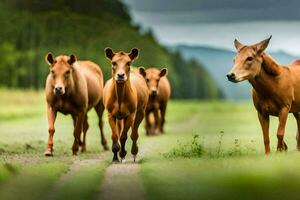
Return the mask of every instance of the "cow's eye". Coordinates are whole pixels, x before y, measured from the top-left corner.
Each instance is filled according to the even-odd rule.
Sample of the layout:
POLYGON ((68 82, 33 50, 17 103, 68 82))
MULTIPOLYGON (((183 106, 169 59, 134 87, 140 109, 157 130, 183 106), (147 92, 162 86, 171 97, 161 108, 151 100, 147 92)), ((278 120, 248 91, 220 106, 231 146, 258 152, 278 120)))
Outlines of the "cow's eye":
POLYGON ((150 81, 147 77, 146 80, 146 82, 149 82, 150 81))
POLYGON ((64 75, 65 78, 68 78, 70 75, 71 71, 69 70, 67 70, 64 75))
POLYGON ((246 61, 247 61, 251 62, 253 59, 253 57, 247 57, 246 61))
POLYGON ((125 64, 130 67, 131 65, 131 63, 129 62, 125 64))
POLYGON ((115 67, 116 66, 116 62, 112 62, 112 67, 115 67))
POLYGON ((50 72, 53 79, 55 79, 55 73, 52 69, 50 72))

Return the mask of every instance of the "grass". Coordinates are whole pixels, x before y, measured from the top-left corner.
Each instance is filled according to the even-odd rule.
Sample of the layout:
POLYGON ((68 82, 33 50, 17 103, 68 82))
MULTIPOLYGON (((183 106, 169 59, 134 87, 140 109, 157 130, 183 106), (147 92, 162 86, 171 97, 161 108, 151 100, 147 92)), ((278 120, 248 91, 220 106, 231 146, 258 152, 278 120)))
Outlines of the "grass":
MULTIPOLYGON (((60 181, 60 177, 67 173, 74 162, 78 162, 72 155, 71 149, 73 141, 72 130, 73 132, 73 125, 71 117, 59 114, 57 118, 56 129, 54 140, 54 158, 46 158, 43 154, 45 149, 48 136, 46 114, 46 106, 42 92, 26 91, 11 91, 2 89, 0 92, 1 99, 0 109, 4 108, 0 113, 0 199, 41 199, 45 197, 49 199, 63 199, 67 198, 74 199, 89 199, 95 194, 103 177, 104 171, 108 163, 106 155, 103 159, 99 156, 104 152, 100 144, 100 139, 99 130, 97 126, 96 114, 92 112, 89 113, 90 128, 87 137, 87 148, 88 152, 79 156, 79 161, 84 162, 90 160, 98 161, 86 166, 79 163, 76 170, 76 174, 71 175, 60 188, 54 189, 60 181), (13 172, 6 166, 11 166, 15 171, 13 172), (55 195, 50 193, 55 189, 55 195)), ((108 127, 105 129, 108 141, 108 127)))
POLYGON ((142 172, 147 190, 149 195, 149 199, 240 199, 281 199, 283 195, 287 199, 298 199, 299 175, 297 171, 299 159, 295 160, 296 154, 292 156, 275 156, 266 160, 265 157, 259 156, 248 158, 205 159, 174 159, 167 162, 160 160, 152 161, 145 165, 142 172))
POLYGON ((52 185, 59 176, 67 167, 63 164, 58 162, 49 163, 38 165, 34 165, 22 170, 14 179, 11 179, 1 185, 0 192, 0 199, 12 200, 17 199, 28 199, 35 200, 42 199, 52 185))
POLYGON ((44 111, 45 109, 43 104, 41 104, 45 98, 43 93, 32 90, 26 90, 25 92, 21 90, 15 90, 11 91, 6 89, 1 89, 0 87, 0 120, 1 122, 6 121, 20 119, 36 117, 40 117, 45 113, 44 111))
POLYGON ((199 142, 198 137, 199 139, 199 135, 194 135, 192 140, 191 142, 183 143, 185 144, 180 143, 169 152, 164 154, 165 157, 168 158, 177 158, 181 157, 186 158, 197 157, 201 157, 203 154, 203 145, 199 142))
MULTIPOLYGON (((296 122, 291 115, 288 120, 285 139, 290 149, 287 153, 275 153, 277 140, 276 136, 277 118, 271 118, 271 128, 270 132, 272 153, 269 157, 264 155, 262 136, 255 110, 251 102, 185 101, 171 101, 168 107, 166 133, 162 135, 153 137, 146 137, 143 128, 140 129, 139 146, 141 150, 141 158, 139 175, 142 180, 148 199, 235 199, 249 200, 254 199, 299 199, 297 190, 300 186, 300 174, 298 170, 300 162, 300 157, 295 147, 296 122)), ((105 170, 111 159, 111 152, 104 153, 100 145, 100 141, 96 115, 93 111, 89 113, 90 128, 87 135, 87 153, 72 157, 71 147, 73 142, 72 132, 73 128, 72 121, 69 116, 58 115, 54 140, 54 157, 50 158, 44 157, 43 153, 48 136, 44 97, 42 92, 26 91, 12 91, 1 89, 0 94, 0 199, 94 199, 98 194, 105 170)), ((106 139, 110 142, 110 132, 105 116, 105 131, 106 139)), ((127 146, 130 153, 130 141, 127 146)))
POLYGON ((97 162, 90 165, 86 166, 71 176, 68 180, 64 182, 64 184, 59 187, 51 197, 51 199, 56 200, 73 199, 71 200, 93 199, 95 195, 98 191, 103 178, 103 172, 107 166, 109 164, 106 162, 97 162))
POLYGON ((228 102, 191 102, 183 104, 179 102, 173 102, 169 109, 169 117, 176 113, 182 113, 176 108, 184 109, 185 105, 189 107, 194 107, 193 111, 182 120, 168 126, 167 134, 153 139, 152 152, 147 155, 147 162, 144 162, 141 172, 150 199, 226 199, 283 199, 299 199, 298 190, 300 183, 298 165, 300 161, 299 153, 295 149, 295 139, 296 125, 292 117, 288 121, 286 136, 286 140, 290 148, 289 153, 274 153, 276 145, 276 118, 272 118, 270 135, 273 152, 271 156, 265 157, 263 149, 262 135, 255 111, 249 102, 232 103, 228 102))
POLYGON ((0 184, 6 180, 11 176, 16 174, 17 172, 17 168, 8 163, 5 163, 1 165, 0 168, 0 184))

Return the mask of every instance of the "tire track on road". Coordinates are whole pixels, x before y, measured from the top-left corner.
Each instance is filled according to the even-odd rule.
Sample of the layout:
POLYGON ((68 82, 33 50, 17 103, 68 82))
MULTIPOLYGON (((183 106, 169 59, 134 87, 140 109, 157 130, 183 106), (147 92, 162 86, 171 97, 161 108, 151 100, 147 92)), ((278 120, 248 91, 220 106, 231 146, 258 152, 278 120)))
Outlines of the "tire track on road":
POLYGON ((107 151, 102 153, 98 156, 95 156, 95 158, 91 158, 85 159, 80 158, 80 156, 77 156, 73 158, 73 161, 69 166, 68 170, 63 174, 61 176, 58 180, 54 185, 53 187, 49 192, 45 199, 48 200, 52 200, 57 198, 57 196, 56 196, 66 184, 68 184, 74 175, 82 169, 86 168, 84 167, 89 167, 93 165, 100 165, 101 162, 106 162, 107 158, 108 158, 109 152, 107 151))
MULTIPOLYGON (((147 199, 146 193, 141 176, 140 178, 139 173, 141 166, 142 158, 137 157, 137 161, 134 163, 132 158, 124 163, 116 164, 112 164, 108 167, 107 167, 105 172, 104 179, 101 185, 98 193, 95 199, 98 200, 108 200, 115 199, 130 200, 135 199, 142 200, 147 199)), ((145 155, 151 148, 152 141, 147 139, 147 143, 140 147, 141 150, 139 151, 138 155, 145 155)))

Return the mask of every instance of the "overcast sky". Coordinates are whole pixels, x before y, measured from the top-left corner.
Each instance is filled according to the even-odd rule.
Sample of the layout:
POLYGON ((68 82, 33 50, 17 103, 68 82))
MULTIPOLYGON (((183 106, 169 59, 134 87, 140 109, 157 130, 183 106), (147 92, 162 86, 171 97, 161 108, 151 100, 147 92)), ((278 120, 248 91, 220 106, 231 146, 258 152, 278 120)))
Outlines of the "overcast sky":
POLYGON ((233 42, 234 38, 238 38, 242 43, 253 43, 272 35, 273 37, 269 47, 270 50, 283 50, 293 54, 300 55, 300 1, 296 0, 253 0, 249 1, 241 0, 123 0, 128 6, 135 23, 141 24, 144 29, 151 28, 159 42, 166 45, 186 44, 195 45, 205 45, 233 49, 233 42))

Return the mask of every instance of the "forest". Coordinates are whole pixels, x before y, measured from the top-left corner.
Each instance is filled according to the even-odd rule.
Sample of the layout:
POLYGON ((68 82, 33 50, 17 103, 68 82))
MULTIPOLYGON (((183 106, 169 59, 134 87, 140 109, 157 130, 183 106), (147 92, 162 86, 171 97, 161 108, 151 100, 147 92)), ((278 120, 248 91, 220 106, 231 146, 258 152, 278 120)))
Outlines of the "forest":
POLYGON ((106 80, 110 78, 111 74, 110 64, 104 55, 104 47, 111 47, 116 51, 122 50, 129 52, 131 48, 136 47, 140 49, 140 57, 132 64, 135 66, 141 66, 148 67, 153 66, 161 68, 166 66, 169 70, 169 77, 172 87, 172 98, 183 99, 218 99, 223 97, 222 91, 217 86, 210 74, 204 69, 202 65, 194 60, 185 60, 180 53, 172 51, 158 43, 151 31, 143 31, 141 27, 133 23, 126 6, 120 0, 91 0, 87 1, 75 0, 0 0, 0 7, 0 87, 9 89, 22 88, 40 90, 44 87, 45 79, 49 69, 44 59, 45 54, 50 51, 55 55, 75 53, 79 60, 92 60, 101 66, 106 80))

